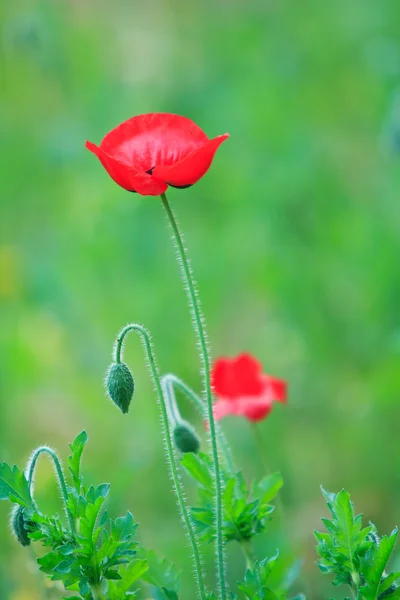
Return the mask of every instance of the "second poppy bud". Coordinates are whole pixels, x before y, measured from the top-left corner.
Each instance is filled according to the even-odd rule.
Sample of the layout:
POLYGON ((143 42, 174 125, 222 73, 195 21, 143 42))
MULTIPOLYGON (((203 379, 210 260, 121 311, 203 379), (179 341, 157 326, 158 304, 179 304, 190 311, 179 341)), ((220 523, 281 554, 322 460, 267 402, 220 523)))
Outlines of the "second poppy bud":
POLYGON ((199 451, 200 446, 200 442, 198 437, 196 433, 192 427, 185 420, 176 425, 173 431, 173 436, 176 447, 183 453, 193 452, 196 453, 199 451))

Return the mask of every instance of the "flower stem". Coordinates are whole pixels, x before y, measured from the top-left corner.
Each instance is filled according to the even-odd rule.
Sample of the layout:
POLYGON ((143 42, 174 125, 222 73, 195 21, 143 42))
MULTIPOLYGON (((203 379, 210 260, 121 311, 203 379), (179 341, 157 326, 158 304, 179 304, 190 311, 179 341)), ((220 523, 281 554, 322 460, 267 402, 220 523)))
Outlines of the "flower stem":
MULTIPOLYGON (((199 412, 202 418, 207 418, 207 410, 201 398, 182 380, 173 374, 166 374, 161 379, 163 388, 168 390, 168 393, 171 400, 172 407, 176 406, 176 399, 174 389, 174 387, 180 389, 192 402, 199 412)), ((215 424, 217 436, 220 443, 222 452, 227 469, 232 473, 235 472, 235 468, 231 451, 225 436, 217 422, 215 424)))
MULTIPOLYGON (((251 424, 259 454, 263 470, 263 475, 271 474, 272 471, 268 464, 266 456, 266 451, 264 441, 260 430, 258 424, 254 422, 251 424)), ((279 492, 275 499, 275 503, 277 511, 278 518, 280 518, 282 522, 285 516, 285 511, 281 497, 279 492)))
POLYGON ((246 559, 246 569, 250 569, 251 571, 254 567, 255 559, 254 549, 250 540, 242 540, 240 543, 242 549, 246 559))
POLYGON ((50 447, 42 446, 33 452, 26 468, 26 475, 29 484, 30 490, 32 490, 34 473, 39 456, 43 453, 48 454, 52 460, 55 468, 59 483, 67 516, 72 534, 75 538, 76 532, 75 521, 71 512, 68 506, 69 497, 62 467, 57 455, 50 447))
POLYGON ((167 460, 178 504, 193 554, 194 568, 200 596, 201 600, 206 600, 206 595, 201 564, 201 559, 196 535, 191 518, 185 503, 184 495, 180 479, 170 431, 167 408, 164 396, 154 351, 149 332, 142 326, 138 324, 130 324, 122 329, 117 339, 114 350, 114 359, 117 363, 121 358, 121 349, 125 337, 130 331, 134 331, 140 335, 145 351, 148 364, 157 393, 161 415, 161 419, 167 455, 167 460))
POLYGON ((255 440, 263 470, 263 476, 272 471, 268 466, 266 456, 266 452, 263 439, 257 423, 253 422, 252 421, 251 425, 255 440))
POLYGON ((91 592, 93 599, 94 600, 105 600, 105 597, 99 585, 91 585, 91 592))
POLYGON ((212 457, 214 466, 216 504, 216 546, 217 568, 221 600, 227 600, 227 588, 225 578, 224 546, 222 528, 222 485, 215 422, 213 412, 213 404, 210 373, 210 360, 200 303, 197 295, 194 281, 182 237, 178 225, 166 196, 162 194, 161 199, 171 227, 177 251, 178 261, 181 267, 181 272, 187 295, 189 305, 193 316, 194 326, 201 352, 207 408, 207 416, 209 423, 212 457))

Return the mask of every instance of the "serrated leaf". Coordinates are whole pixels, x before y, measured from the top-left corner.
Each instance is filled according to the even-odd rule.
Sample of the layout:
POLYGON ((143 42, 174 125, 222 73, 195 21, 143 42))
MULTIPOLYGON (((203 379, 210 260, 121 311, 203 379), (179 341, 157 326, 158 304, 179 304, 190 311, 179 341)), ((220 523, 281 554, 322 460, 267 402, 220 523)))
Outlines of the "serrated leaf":
POLYGON ((15 466, 11 468, 7 463, 0 463, 0 500, 10 500, 19 504, 22 506, 33 506, 33 501, 32 501, 28 482, 24 474, 15 466))
POLYGON ((257 561, 252 569, 247 569, 244 581, 238 583, 239 590, 243 592, 248 600, 254 600, 257 598, 260 600, 279 600, 279 596, 271 587, 268 583, 269 578, 274 569, 278 557, 278 553, 272 557, 267 558, 260 562, 257 561))
POLYGON ((148 569, 147 561, 138 559, 133 561, 131 564, 120 572, 121 578, 119 581, 110 581, 108 593, 110 600, 120 600, 125 596, 123 596, 136 581, 143 577, 148 569))
POLYGON ((144 580, 160 589, 165 588, 172 592, 179 593, 181 578, 181 572, 171 563, 165 558, 161 558, 153 551, 141 549, 140 556, 147 560, 148 569, 144 576, 144 580))
POLYGON ((362 570, 365 580, 365 585, 360 589, 365 600, 377 600, 380 593, 381 581, 384 572, 397 538, 397 529, 395 529, 390 536, 383 536, 378 544, 374 545, 367 554, 362 564, 362 570))
POLYGON ((208 456, 200 452, 198 453, 187 453, 183 455, 181 463, 188 473, 200 484, 207 489, 213 489, 213 477, 208 465, 208 456))
POLYGON ((379 589, 379 596, 388 591, 387 590, 400 578, 400 572, 395 572, 382 578, 381 583, 379 589))
POLYGON ((80 471, 82 454, 88 440, 87 432, 82 431, 69 446, 72 453, 68 458, 68 464, 73 480, 75 488, 79 496, 81 492, 81 485, 82 483, 80 471))
POLYGON ((254 486, 254 490, 253 495, 259 498, 260 502, 264 504, 270 503, 275 497, 283 485, 283 479, 280 473, 278 472, 266 476, 262 479, 254 486))

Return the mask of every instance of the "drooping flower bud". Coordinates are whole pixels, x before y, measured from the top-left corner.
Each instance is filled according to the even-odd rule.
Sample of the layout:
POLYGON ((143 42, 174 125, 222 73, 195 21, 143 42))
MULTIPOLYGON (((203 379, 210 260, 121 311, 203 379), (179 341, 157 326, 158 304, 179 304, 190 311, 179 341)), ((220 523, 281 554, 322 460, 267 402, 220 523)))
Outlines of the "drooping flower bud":
POLYGON ((28 532, 25 519, 24 512, 24 508, 19 505, 14 505, 11 515, 11 527, 14 534, 17 540, 21 545, 25 547, 30 545, 31 541, 28 536, 28 532))
POLYGON ((134 390, 134 381, 131 373, 127 365, 121 362, 122 363, 112 363, 107 371, 106 380, 106 386, 107 392, 111 400, 119 407, 123 414, 128 413, 134 390))
POLYGON ((198 437, 196 433, 192 427, 185 420, 176 425, 173 432, 173 436, 176 447, 183 453, 193 452, 196 453, 199 451, 200 446, 200 442, 198 437))

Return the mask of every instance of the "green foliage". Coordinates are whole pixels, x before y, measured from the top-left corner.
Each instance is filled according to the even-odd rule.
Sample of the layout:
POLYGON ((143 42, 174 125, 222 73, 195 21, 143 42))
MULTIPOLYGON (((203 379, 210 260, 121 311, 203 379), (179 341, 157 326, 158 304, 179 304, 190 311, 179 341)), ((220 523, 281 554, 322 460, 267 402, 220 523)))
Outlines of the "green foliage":
MULTIPOLYGON (((253 569, 247 569, 244 581, 238 583, 238 588, 244 595, 247 600, 285 600, 287 596, 286 590, 277 589, 275 585, 271 584, 271 575, 276 571, 279 554, 278 551, 274 556, 255 563, 253 569)), ((302 594, 291 600, 305 600, 302 594)))
MULTIPOLYGON (((284 483, 280 474, 276 473, 265 477, 259 482, 254 484, 250 492, 241 473, 234 474, 223 471, 224 483, 223 502, 224 506, 223 523, 223 534, 226 541, 236 540, 240 542, 247 541, 265 529, 266 523, 275 508, 270 504, 284 483)), ((201 539, 212 541, 215 535, 213 499, 214 495, 213 486, 212 463, 209 457, 202 453, 185 455, 182 460, 182 465, 188 473, 198 484, 200 501, 200 505, 193 508, 191 512, 198 529, 201 539)))
POLYGON ((363 528, 362 515, 356 515, 349 494, 344 490, 337 494, 331 494, 323 490, 332 519, 322 519, 327 531, 323 533, 315 532, 317 543, 317 551, 320 557, 319 567, 322 572, 334 575, 333 585, 347 584, 352 589, 358 600, 381 600, 385 598, 392 599, 400 597, 400 589, 395 582, 400 576, 398 572, 387 574, 386 569, 397 538, 397 528, 388 536, 379 537, 373 524, 363 528))
POLYGON ((165 558, 158 557, 154 551, 142 549, 140 552, 140 556, 145 558, 148 565, 148 569, 144 576, 144 580, 156 587, 163 590, 164 594, 168 600, 177 600, 181 582, 181 572, 165 558))
POLYGON ((137 556, 138 543, 135 539, 137 526, 131 513, 115 519, 109 517, 103 506, 110 490, 109 484, 86 487, 81 472, 82 454, 88 439, 86 432, 81 432, 70 446, 71 452, 68 462, 72 485, 66 486, 68 494, 67 507, 75 525, 73 529, 65 525, 58 515, 51 517, 41 514, 32 497, 26 477, 17 467, 10 468, 5 462, 0 465, 0 498, 17 504, 12 515, 16 536, 23 545, 28 545, 32 540, 51 550, 38 559, 39 568, 50 580, 61 582, 66 590, 80 593, 74 597, 89 600, 101 593, 110 600, 123 600, 133 595, 132 588, 139 579, 149 581, 163 593, 168 600, 178 600, 179 575, 167 561, 160 559, 153 553, 142 550, 143 556, 137 556))
POLYGON ((269 559, 267 558, 260 562, 256 562, 253 569, 247 569, 244 581, 238 583, 239 590, 243 592, 247 600, 277 600, 283 597, 277 595, 268 585, 268 580, 273 570, 278 554, 275 555, 275 556, 269 559))
POLYGON ((6 500, 8 499, 24 507, 32 507, 33 503, 30 492, 29 484, 24 474, 15 466, 11 468, 7 463, 0 463, 0 500, 6 500))

